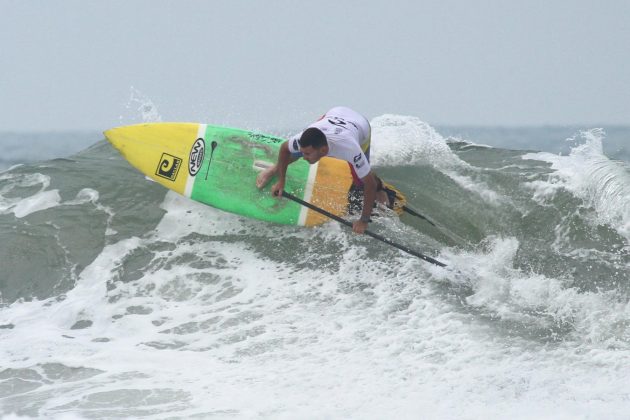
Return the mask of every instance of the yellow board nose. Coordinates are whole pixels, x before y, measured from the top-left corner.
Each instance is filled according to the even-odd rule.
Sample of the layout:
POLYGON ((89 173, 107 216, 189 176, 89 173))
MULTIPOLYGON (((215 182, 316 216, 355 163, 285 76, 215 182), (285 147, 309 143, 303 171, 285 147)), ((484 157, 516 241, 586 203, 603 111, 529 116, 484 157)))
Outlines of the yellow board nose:
POLYGON ((199 124, 189 123, 147 123, 109 129, 103 133, 108 141, 137 169, 145 175, 168 188, 183 195, 189 175, 187 170, 190 152, 197 138, 199 124))

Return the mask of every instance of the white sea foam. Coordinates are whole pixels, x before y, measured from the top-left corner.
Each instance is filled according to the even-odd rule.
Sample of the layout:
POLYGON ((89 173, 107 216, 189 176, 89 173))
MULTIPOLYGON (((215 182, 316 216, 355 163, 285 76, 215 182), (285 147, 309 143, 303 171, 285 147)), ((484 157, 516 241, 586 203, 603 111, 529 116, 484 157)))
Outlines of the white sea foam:
POLYGON ((0 176, 0 181, 5 181, 3 186, 0 190, 0 214, 14 213, 16 217, 22 218, 38 211, 58 206, 61 200, 58 189, 46 190, 50 185, 50 177, 39 173, 22 175, 13 174, 9 172, 0 176), (18 188, 25 188, 39 186, 40 190, 27 197, 10 197, 11 193, 18 188))
MULTIPOLYGON (((535 328, 548 329, 558 327, 570 328, 578 341, 592 343, 605 346, 620 346, 630 351, 630 303, 619 299, 615 292, 584 292, 570 286, 570 278, 550 278, 540 274, 513 269, 513 261, 520 245, 516 238, 503 238, 493 237, 486 239, 481 252, 446 253, 442 258, 450 260, 460 271, 456 277, 458 283, 471 286, 473 293, 465 299, 468 304, 505 321, 512 321, 530 325, 535 328)), ((439 279, 450 282, 454 280, 445 271, 437 271, 433 274, 439 279)))
POLYGON ((36 212, 58 206, 61 201, 61 198, 57 189, 39 192, 32 196, 21 200, 11 209, 17 218, 22 218, 36 212))
POLYGON ((114 211, 109 207, 104 205, 99 202, 100 195, 98 191, 90 188, 84 188, 78 192, 74 200, 71 200, 63 202, 63 205, 80 205, 84 204, 91 203, 99 210, 107 214, 108 218, 107 221, 107 225, 105 234, 109 236, 113 235, 117 233, 111 226, 112 221, 115 215, 114 211))
MULTIPOLYGON (((90 417, 228 417, 251 418, 426 418, 459 419, 487 417, 540 418, 619 418, 628 413, 628 352, 576 339, 559 346, 540 346, 518 338, 500 337, 485 324, 447 300, 429 277, 448 285, 454 282, 453 273, 392 252, 387 259, 365 258, 364 243, 333 224, 310 230, 261 224, 203 206, 169 193, 162 204, 166 214, 154 232, 108 245, 94 261, 80 273, 76 286, 61 300, 17 302, 0 310, 0 324, 15 327, 2 330, 0 357, 5 368, 22 369, 31 386, 27 398, 40 418, 73 413, 90 417), (332 267, 314 267, 292 260, 279 262, 252 249, 237 236, 257 234, 267 238, 282 237, 308 242, 323 237, 332 243, 347 241, 332 267), (74 329, 78 321, 91 322, 90 327, 74 329)), ((443 253, 449 264, 470 272, 475 267, 485 270, 468 305, 513 317, 519 310, 543 306, 562 319, 594 309, 607 316, 613 311, 578 295, 555 296, 558 291, 554 281, 513 272, 509 267, 518 242, 498 239, 488 245, 489 251, 475 254, 443 253)), ((23 399, 8 397, 3 402, 4 413, 22 410, 23 399)), ((277 246, 269 238, 267 247, 277 246)))
POLYGON ((85 188, 79 191, 74 199, 65 201, 62 200, 58 189, 48 190, 51 182, 50 176, 39 173, 27 174, 16 174, 8 172, 0 175, 0 181, 5 181, 3 186, 0 189, 0 214, 5 214, 12 213, 18 218, 23 218, 34 213, 55 208, 62 205, 71 206, 92 203, 98 210, 102 211, 108 215, 106 235, 112 235, 117 232, 110 227, 115 214, 112 209, 99 203, 99 192, 90 188, 85 188), (39 191, 27 196, 13 196, 17 188, 36 187, 39 186, 39 191))

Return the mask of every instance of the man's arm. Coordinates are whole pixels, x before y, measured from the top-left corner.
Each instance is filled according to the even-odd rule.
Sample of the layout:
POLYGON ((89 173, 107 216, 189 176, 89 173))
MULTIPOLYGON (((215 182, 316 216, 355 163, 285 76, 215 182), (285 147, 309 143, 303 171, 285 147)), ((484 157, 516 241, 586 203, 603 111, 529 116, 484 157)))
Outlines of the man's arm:
POLYGON ((273 185, 271 191, 273 196, 281 197, 281 194, 284 189, 287 169, 288 165, 292 163, 298 159, 292 156, 288 146, 288 141, 286 141, 281 144, 280 149, 278 155, 278 160, 276 166, 276 174, 278 178, 277 183, 273 185))
POLYGON ((360 219, 353 223, 353 231, 359 234, 363 234, 367 228, 371 215, 373 209, 376 196, 377 185, 376 178, 371 170, 366 176, 361 179, 364 186, 364 196, 362 213, 360 219))

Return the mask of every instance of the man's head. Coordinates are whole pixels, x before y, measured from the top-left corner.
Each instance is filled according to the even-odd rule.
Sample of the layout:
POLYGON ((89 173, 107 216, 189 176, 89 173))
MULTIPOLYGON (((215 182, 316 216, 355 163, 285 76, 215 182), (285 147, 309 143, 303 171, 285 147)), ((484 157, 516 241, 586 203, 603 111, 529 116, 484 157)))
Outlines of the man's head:
POLYGON ((299 139, 300 151, 303 155, 304 159, 308 161, 311 164, 318 162, 321 158, 327 155, 329 150, 328 143, 325 134, 317 128, 312 127, 305 130, 299 139))

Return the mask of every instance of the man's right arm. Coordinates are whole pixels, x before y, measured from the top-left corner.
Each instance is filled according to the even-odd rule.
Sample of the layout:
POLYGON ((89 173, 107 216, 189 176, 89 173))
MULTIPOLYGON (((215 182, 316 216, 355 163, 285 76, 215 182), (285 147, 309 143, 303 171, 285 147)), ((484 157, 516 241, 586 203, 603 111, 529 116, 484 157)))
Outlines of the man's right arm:
POLYGON ((292 156, 288 146, 288 141, 286 141, 281 144, 280 149, 278 155, 278 160, 276 166, 278 180, 276 184, 273 185, 271 191, 273 196, 280 197, 284 189, 286 177, 287 168, 289 164, 293 162, 297 159, 292 156))

